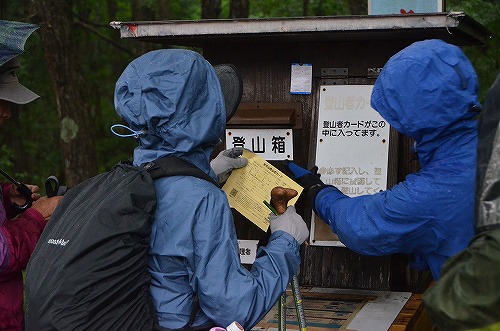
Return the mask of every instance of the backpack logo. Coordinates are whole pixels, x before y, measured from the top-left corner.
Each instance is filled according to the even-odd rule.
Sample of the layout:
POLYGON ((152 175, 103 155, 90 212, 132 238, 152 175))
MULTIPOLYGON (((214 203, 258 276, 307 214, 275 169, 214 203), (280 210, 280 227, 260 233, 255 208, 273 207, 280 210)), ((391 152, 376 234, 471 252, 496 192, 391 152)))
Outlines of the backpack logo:
POLYGON ((66 246, 66 245, 69 241, 70 240, 58 239, 50 239, 46 242, 49 244, 64 246, 66 246))

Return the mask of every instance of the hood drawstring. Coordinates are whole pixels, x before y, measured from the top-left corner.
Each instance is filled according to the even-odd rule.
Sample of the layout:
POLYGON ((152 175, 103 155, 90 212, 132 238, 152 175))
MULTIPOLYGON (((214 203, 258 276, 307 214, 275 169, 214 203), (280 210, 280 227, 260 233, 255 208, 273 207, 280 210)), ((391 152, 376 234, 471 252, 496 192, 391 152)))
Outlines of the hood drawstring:
POLYGON ((125 138, 128 137, 133 137, 137 139, 138 139, 140 135, 145 134, 148 132, 145 130, 136 131, 129 127, 121 124, 115 124, 110 127, 111 132, 117 136, 125 138), (115 131, 116 128, 123 128, 128 130, 132 133, 126 134, 121 134, 115 131))

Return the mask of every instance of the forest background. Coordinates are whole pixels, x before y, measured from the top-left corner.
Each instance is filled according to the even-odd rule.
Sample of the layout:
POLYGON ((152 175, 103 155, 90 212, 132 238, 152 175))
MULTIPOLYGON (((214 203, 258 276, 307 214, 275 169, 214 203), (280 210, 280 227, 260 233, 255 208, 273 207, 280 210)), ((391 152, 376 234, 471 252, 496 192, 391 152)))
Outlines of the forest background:
MULTIPOLYGON (((44 181, 50 175, 57 175, 65 185, 71 187, 96 174, 109 169, 118 162, 129 158, 135 145, 134 139, 121 139, 110 133, 110 126, 121 121, 114 111, 113 98, 115 82, 128 63, 136 57, 161 46, 127 39, 120 39, 119 32, 109 26, 110 21, 173 20, 197 20, 205 18, 256 18, 279 17, 356 15, 367 15, 367 0, 105 0, 32 0, 16 1, 0 0, 0 19, 35 23, 41 27, 27 40, 24 54, 20 58, 22 68, 19 73, 20 81, 42 97, 14 114, 0 130, 0 168, 10 173, 19 181, 36 184, 43 188, 44 181)), ((446 0, 446 11, 463 11, 493 32, 493 39, 484 46, 462 48, 475 67, 480 81, 480 101, 484 103, 485 95, 500 70, 500 0, 446 0)))

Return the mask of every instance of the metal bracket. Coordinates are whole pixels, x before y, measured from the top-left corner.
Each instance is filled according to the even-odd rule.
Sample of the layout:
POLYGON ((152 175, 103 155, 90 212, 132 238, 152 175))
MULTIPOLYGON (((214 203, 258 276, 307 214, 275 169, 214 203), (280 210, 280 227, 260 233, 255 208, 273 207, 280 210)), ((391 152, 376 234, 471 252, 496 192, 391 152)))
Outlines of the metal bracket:
POLYGON ((382 70, 382 68, 378 67, 374 67, 370 68, 367 68, 367 77, 349 77, 349 73, 348 68, 321 68, 321 85, 360 85, 373 84, 375 79, 376 79, 382 70))
POLYGON ((347 78, 349 74, 348 72, 348 68, 322 68, 321 71, 321 78, 347 78))
POLYGON ((332 79, 330 78, 326 79, 322 78, 321 81, 321 85, 348 85, 348 81, 350 81, 346 78, 340 79, 332 79))
POLYGON ((377 78, 380 73, 382 70, 382 68, 378 67, 374 67, 370 68, 367 68, 367 78, 377 78))

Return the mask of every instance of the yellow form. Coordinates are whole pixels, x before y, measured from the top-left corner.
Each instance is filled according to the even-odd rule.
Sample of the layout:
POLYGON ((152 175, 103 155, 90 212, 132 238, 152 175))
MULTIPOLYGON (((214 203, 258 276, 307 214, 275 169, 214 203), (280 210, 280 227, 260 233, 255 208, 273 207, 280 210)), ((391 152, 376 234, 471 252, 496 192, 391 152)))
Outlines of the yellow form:
POLYGON ((252 222, 264 231, 268 230, 270 209, 265 205, 264 201, 270 202, 271 190, 277 186, 294 189, 298 192, 297 196, 289 201, 287 205, 294 205, 302 192, 303 188, 275 167, 261 157, 250 151, 245 149, 242 156, 248 158, 248 165, 239 169, 234 169, 222 189, 226 193, 230 206, 235 209, 252 222))

